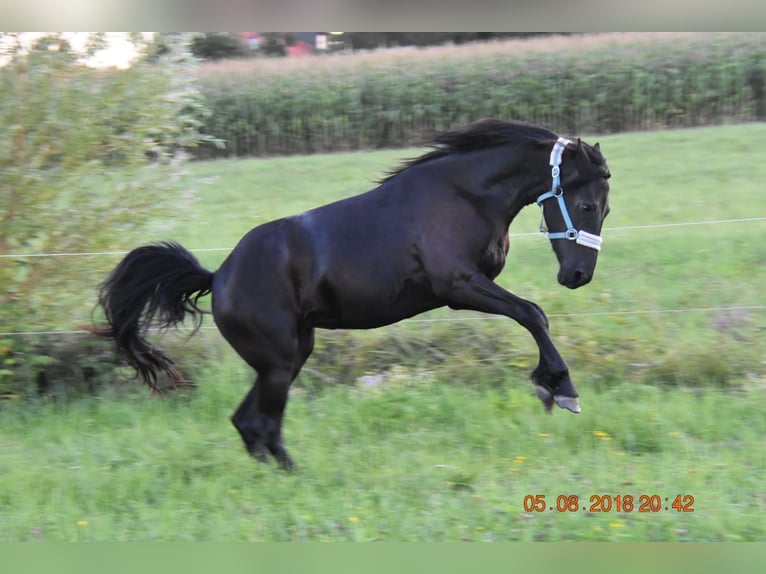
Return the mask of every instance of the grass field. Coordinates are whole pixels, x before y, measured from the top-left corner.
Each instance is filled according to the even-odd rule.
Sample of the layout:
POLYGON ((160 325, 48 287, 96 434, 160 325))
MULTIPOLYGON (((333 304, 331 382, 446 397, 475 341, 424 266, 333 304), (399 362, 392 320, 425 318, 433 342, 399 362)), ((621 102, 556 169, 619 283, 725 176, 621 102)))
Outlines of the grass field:
MULTIPOLYGON (((97 398, 0 405, 0 540, 766 540, 766 450, 762 438, 766 429, 766 313, 761 286, 766 282, 765 221, 630 229, 625 227, 761 217, 766 216, 761 187, 766 171, 758 143, 766 137, 766 124, 599 137, 613 174, 610 215, 594 283, 574 293, 555 284, 556 262, 547 242, 535 235, 512 236, 508 265, 498 281, 519 295, 535 300, 549 313, 555 341, 570 364, 584 413, 545 415, 526 376, 537 360, 530 336, 510 321, 442 310, 377 331, 320 333, 317 352, 292 392, 285 428, 286 441, 300 469, 293 475, 248 459, 228 418, 248 387, 252 375, 210 329, 186 343, 167 335, 175 359, 197 379, 200 387, 155 400, 142 391, 113 389, 97 398), (523 507, 526 495, 545 495, 546 505, 556 507, 559 495, 579 495, 579 510, 533 512, 523 507), (590 512, 592 496, 633 496, 636 508, 595 512, 590 512), (694 512, 679 512, 670 506, 677 495, 692 495, 694 512), (638 512, 641 495, 661 497, 658 512, 638 512)), ((418 150, 196 163, 192 174, 202 181, 199 199, 177 215, 157 220, 157 239, 177 239, 190 248, 231 247, 252 225, 368 189, 382 172, 418 150)), ((511 234, 536 231, 540 211, 529 207, 512 225, 511 234)), ((214 268, 226 251, 200 252, 201 261, 214 268)), ((90 263, 105 274, 117 259, 106 257, 90 263)))

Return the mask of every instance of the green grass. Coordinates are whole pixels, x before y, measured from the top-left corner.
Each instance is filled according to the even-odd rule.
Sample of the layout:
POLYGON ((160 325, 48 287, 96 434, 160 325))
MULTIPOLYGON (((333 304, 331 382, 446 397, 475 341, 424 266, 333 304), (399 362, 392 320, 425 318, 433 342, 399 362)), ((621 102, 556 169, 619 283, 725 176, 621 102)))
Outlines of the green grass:
MULTIPOLYGON (((766 428, 765 310, 656 313, 652 311, 762 304, 766 267, 762 222, 617 231, 614 227, 765 216, 761 187, 766 173, 757 143, 766 137, 766 124, 599 137, 612 171, 612 211, 604 232, 604 247, 593 284, 574 292, 555 283, 556 263, 547 241, 535 236, 512 237, 508 266, 498 280, 516 293, 539 302, 550 315, 554 339, 569 363, 582 398, 583 414, 543 413, 526 376, 537 360, 530 335, 510 321, 442 310, 387 328, 366 332, 321 332, 316 352, 292 392, 284 434, 300 471, 289 475, 249 460, 228 418, 244 394, 253 376, 213 330, 204 330, 188 343, 170 335, 162 342, 199 383, 198 389, 155 400, 142 391, 106 390, 97 398, 0 404, 0 540, 763 540, 766 536, 766 450, 762 438, 766 428), (555 507, 557 495, 577 494, 588 507, 591 495, 694 495, 694 513, 524 512, 524 496, 537 494, 555 507), (356 380, 363 374, 378 375, 376 386, 356 380)), ((192 248, 230 247, 255 224, 365 190, 385 170, 418 150, 196 163, 192 174, 206 180, 198 201, 158 222, 157 239, 175 239, 192 248)), ((512 224, 511 233, 536 231, 540 211, 530 207, 512 224)), ((226 252, 200 253, 204 263, 214 268, 226 252)), ((104 257, 103 273, 115 263, 104 257)))
POLYGON ((226 417, 244 389, 240 382, 221 375, 218 382, 209 381, 192 400, 150 400, 143 396, 20 409, 4 413, 0 485, 0 540, 714 540, 761 540, 766 536, 762 476, 766 455, 761 438, 766 430, 762 392, 737 395, 667 391, 641 386, 596 393, 585 389, 582 400, 589 406, 580 417, 562 413, 546 416, 521 382, 493 392, 425 382, 387 388, 336 388, 311 399, 303 392, 293 393, 285 434, 301 468, 293 475, 249 461, 226 417), (694 495, 693 514, 666 510, 655 513, 524 512, 524 496, 540 494, 554 507, 558 495, 578 495, 587 508, 593 495, 659 495, 671 499, 680 494, 694 495))

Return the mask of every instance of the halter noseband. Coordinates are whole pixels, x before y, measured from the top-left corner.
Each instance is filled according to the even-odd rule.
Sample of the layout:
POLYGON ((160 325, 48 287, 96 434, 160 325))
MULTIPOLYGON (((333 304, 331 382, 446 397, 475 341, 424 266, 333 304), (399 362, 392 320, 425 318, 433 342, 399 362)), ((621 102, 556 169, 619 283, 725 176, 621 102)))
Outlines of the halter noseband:
POLYGON ((539 196, 536 201, 543 212, 543 216, 540 227, 540 231, 546 234, 549 240, 558 239, 574 240, 578 244, 600 251, 602 240, 600 236, 589 233, 583 230, 577 230, 573 224, 564 199, 564 190, 560 184, 560 167, 562 155, 566 146, 573 142, 559 136, 551 152, 550 159, 552 182, 551 190, 539 196), (567 227, 567 231, 550 233, 547 229, 544 214, 543 201, 552 197, 556 197, 564 222, 567 227))

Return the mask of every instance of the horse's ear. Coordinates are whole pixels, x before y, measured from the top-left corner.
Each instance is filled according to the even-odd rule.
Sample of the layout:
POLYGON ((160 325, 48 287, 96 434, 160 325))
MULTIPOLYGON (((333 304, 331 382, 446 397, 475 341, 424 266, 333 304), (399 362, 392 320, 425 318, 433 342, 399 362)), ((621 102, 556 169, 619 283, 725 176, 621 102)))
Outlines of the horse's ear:
POLYGON ((600 153, 600 145, 597 141, 593 147, 594 150, 600 153))
POLYGON ((577 164, 580 170, 584 170, 589 169, 591 163, 591 159, 587 148, 579 137, 577 140, 576 159, 577 164))
POLYGON ((576 155, 580 154, 582 150, 582 143, 580 137, 575 140, 569 140, 565 148, 565 149, 569 150, 574 151, 576 155))

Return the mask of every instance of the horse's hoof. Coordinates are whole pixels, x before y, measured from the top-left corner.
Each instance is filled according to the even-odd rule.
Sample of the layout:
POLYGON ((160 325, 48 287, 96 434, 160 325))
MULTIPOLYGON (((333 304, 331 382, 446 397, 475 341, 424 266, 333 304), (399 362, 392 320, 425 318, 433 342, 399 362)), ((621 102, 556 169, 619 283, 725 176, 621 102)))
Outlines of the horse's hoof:
POLYGON ((269 449, 272 455, 283 470, 289 472, 296 470, 295 464, 285 448, 280 445, 270 445, 269 449))
POLYGON ((555 395, 554 398, 556 404, 561 408, 566 409, 574 413, 580 413, 581 411, 579 400, 577 397, 570 397, 559 395, 555 395))
POLYGON ((260 441, 251 445, 246 446, 247 449, 251 456, 259 462, 264 463, 268 463, 269 459, 269 453, 264 444, 260 441))
POLYGON ((280 460, 278 461, 282 470, 286 472, 293 472, 297 470, 296 466, 292 459, 288 457, 287 459, 280 460))

